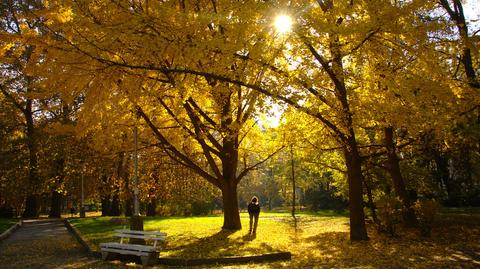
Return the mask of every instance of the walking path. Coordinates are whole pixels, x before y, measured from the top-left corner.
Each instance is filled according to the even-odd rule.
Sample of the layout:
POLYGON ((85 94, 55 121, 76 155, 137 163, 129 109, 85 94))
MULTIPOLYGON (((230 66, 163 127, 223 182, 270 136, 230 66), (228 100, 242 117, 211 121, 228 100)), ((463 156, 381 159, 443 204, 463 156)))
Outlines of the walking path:
POLYGON ((0 269, 21 268, 27 268, 31 269, 44 268, 83 268, 89 264, 96 263, 95 259, 89 258, 75 239, 68 231, 60 219, 50 219, 46 220, 28 220, 24 221, 23 225, 6 239, 0 242, 0 269))

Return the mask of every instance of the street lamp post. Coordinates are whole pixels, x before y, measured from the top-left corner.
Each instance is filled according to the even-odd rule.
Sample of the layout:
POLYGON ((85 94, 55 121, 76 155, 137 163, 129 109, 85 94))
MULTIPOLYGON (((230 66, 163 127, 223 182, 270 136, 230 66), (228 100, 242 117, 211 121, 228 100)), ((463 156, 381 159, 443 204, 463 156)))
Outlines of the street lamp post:
POLYGON ((80 218, 85 218, 85 214, 84 199, 84 178, 85 168, 85 164, 82 165, 81 180, 81 199, 80 214, 80 218))
MULTIPOLYGON (((137 126, 134 126, 133 134, 134 134, 134 175, 133 179, 134 191, 133 195, 134 209, 134 213, 131 219, 130 226, 131 230, 136 230, 143 231, 143 219, 140 214, 138 196, 139 193, 138 184, 138 133, 137 126)), ((131 243, 138 244, 145 244, 145 241, 142 239, 136 239, 131 243)))
POLYGON ((133 180, 134 190, 134 197, 133 195, 134 203, 134 215, 136 216, 140 216, 139 208, 138 195, 139 192, 138 187, 138 137, 138 130, 136 125, 134 128, 134 176, 133 180))

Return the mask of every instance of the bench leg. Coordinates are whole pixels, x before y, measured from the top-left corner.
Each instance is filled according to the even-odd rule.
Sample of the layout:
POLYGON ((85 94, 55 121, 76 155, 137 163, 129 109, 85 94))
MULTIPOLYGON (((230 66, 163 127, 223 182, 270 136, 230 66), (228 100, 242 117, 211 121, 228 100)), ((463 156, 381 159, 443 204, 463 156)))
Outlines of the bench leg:
POLYGON ((157 263, 159 254, 158 252, 153 252, 146 256, 141 256, 142 265, 144 266, 155 265, 157 263))
POLYGON ((102 253, 102 259, 105 260, 113 260, 115 258, 116 254, 117 253, 106 252, 108 251, 104 251, 100 252, 102 253))

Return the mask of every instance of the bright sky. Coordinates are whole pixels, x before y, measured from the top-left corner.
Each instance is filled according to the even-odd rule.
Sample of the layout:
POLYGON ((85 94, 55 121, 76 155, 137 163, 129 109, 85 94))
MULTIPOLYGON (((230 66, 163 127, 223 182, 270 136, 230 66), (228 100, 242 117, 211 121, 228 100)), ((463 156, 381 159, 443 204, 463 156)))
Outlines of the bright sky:
MULTIPOLYGON (((480 0, 464 0, 463 4, 464 12, 467 21, 471 23, 469 29, 469 35, 480 29, 480 0)), ((274 23, 278 31, 282 33, 290 31, 292 26, 292 22, 290 18, 286 15, 282 15, 277 17, 274 23)), ((280 110, 280 106, 275 103, 270 111, 270 115, 266 115, 266 119, 271 127, 278 127, 279 123, 282 113, 280 110)))
POLYGON ((464 14, 467 20, 471 22, 475 29, 480 27, 480 0, 465 0, 464 5, 464 14))

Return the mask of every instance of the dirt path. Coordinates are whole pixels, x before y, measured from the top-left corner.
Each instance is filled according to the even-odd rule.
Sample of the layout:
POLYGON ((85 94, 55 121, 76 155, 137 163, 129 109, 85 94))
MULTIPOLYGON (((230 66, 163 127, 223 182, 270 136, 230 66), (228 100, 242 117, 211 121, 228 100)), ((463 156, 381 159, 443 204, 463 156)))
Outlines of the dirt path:
POLYGON ((96 261, 86 255, 80 245, 67 230, 62 221, 58 220, 26 220, 22 226, 6 239, 0 243, 0 268, 81 268, 89 264, 93 265, 96 261))

